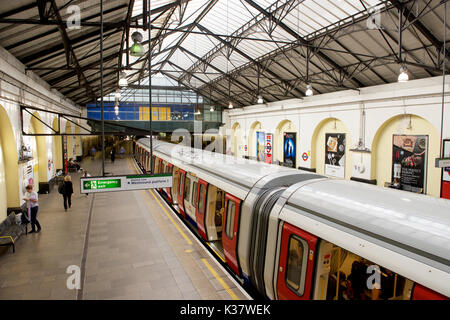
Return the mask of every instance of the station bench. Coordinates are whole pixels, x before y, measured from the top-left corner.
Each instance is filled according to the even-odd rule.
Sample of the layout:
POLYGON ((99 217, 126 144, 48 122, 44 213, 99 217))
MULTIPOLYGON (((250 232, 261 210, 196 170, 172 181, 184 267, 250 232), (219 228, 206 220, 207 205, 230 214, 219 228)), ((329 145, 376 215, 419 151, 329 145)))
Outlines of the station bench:
POLYGON ((15 213, 10 213, 4 221, 0 225, 0 246, 12 246, 13 250, 13 253, 15 253, 15 243, 17 240, 24 232, 27 233, 27 225, 21 224, 20 225, 16 224, 16 217, 15 213))

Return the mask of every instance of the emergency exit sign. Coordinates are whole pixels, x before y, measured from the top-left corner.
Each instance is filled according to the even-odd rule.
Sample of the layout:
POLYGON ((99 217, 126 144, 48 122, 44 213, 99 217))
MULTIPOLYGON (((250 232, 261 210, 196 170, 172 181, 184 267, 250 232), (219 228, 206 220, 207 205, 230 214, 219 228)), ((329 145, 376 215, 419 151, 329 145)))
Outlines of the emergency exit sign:
POLYGON ((96 177, 82 178, 80 179, 81 193, 95 193, 104 192, 123 191, 140 190, 160 188, 172 188, 173 180, 172 174, 156 174, 154 175, 136 175, 126 176, 104 177, 96 177))

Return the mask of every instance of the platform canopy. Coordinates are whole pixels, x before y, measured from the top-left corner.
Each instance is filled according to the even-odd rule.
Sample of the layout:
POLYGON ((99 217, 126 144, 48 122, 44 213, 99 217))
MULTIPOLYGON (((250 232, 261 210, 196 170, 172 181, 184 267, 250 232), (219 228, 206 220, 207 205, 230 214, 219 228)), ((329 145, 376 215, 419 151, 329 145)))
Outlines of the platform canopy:
MULTIPOLYGON (((447 0, 215 0, 151 0, 151 74, 169 78, 224 107, 232 102, 235 108, 256 104, 259 95, 266 102, 305 97, 306 85, 311 84, 314 94, 397 82, 401 66, 406 66, 409 79, 415 79, 441 75, 443 60, 448 64, 448 49, 444 56, 444 29, 448 41, 450 33, 449 23, 444 27, 444 6, 450 18, 450 6, 447 0)), ((17 1, 2 1, 0 8, 0 44, 56 89, 79 104, 84 104, 100 96, 99 48, 100 32, 100 0, 21 0, 17 1), (66 23, 71 16, 67 10, 70 5, 79 5, 81 14, 81 29, 69 30, 66 23)), ((124 71, 129 83, 140 84, 148 75, 148 0, 103 0, 104 14, 104 95, 117 90, 120 71, 124 71), (132 43, 131 34, 138 30, 143 36, 144 56, 137 58, 128 55, 132 43)))

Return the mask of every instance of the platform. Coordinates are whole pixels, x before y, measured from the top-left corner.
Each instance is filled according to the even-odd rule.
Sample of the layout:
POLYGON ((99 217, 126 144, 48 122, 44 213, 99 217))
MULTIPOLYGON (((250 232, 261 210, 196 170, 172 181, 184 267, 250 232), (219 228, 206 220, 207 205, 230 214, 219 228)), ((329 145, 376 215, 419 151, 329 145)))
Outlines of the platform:
MULTIPOLYGON (((0 248, 0 299, 169 299, 203 299, 212 300, 249 299, 248 295, 239 288, 236 283, 189 232, 155 191, 134 191, 84 195, 80 193, 79 179, 82 173, 74 173, 72 177, 75 193, 72 199, 72 207, 65 213, 61 196, 55 188, 50 194, 40 196, 38 219, 42 226, 42 233, 23 235, 17 242, 15 255, 10 249, 0 248), (70 264, 81 267, 81 289, 68 289, 66 283, 70 274, 65 272, 70 264)), ((116 159, 114 164, 107 160, 105 171, 115 174, 135 173, 136 168, 130 159, 116 159)), ((101 160, 85 159, 82 164, 93 176, 101 172, 101 160)))

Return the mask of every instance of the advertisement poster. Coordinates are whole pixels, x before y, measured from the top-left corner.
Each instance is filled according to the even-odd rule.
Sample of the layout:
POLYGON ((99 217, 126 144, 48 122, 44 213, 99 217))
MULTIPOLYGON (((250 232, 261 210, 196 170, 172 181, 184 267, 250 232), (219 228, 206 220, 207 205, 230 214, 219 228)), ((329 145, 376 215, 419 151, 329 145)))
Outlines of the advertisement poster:
POLYGON ((296 133, 290 133, 286 132, 285 134, 284 132, 284 165, 288 167, 296 168, 296 133))
MULTIPOLYGON (((444 158, 450 158, 450 140, 444 140, 444 158)), ((444 168, 443 169, 443 181, 450 182, 450 167, 446 167, 444 168)))
MULTIPOLYGON (((442 171, 442 184, 441 188, 442 198, 450 199, 450 167, 444 167, 442 171)), ((450 140, 444 140, 444 144, 443 153, 444 158, 450 158, 450 140)))
POLYGON ((63 163, 64 169, 63 167, 64 174, 67 174, 68 172, 68 159, 67 142, 67 136, 65 135, 62 136, 63 150, 63 163))
POLYGON ((256 152, 257 160, 260 161, 265 161, 265 133, 263 132, 256 132, 257 144, 256 148, 256 152))
POLYGON ((273 141, 273 134, 269 133, 267 133, 266 136, 266 144, 265 161, 266 163, 270 164, 272 163, 272 159, 273 141))
POLYGON ((325 136, 325 144, 326 142, 325 151, 325 174, 329 176, 341 178, 345 178, 345 151, 346 143, 345 134, 341 133, 327 133, 325 136))
POLYGON ((427 152, 428 146, 428 136, 422 135, 393 135, 393 151, 392 174, 392 184, 396 185, 400 184, 400 188, 407 191, 421 193, 425 193, 426 183, 427 152))

